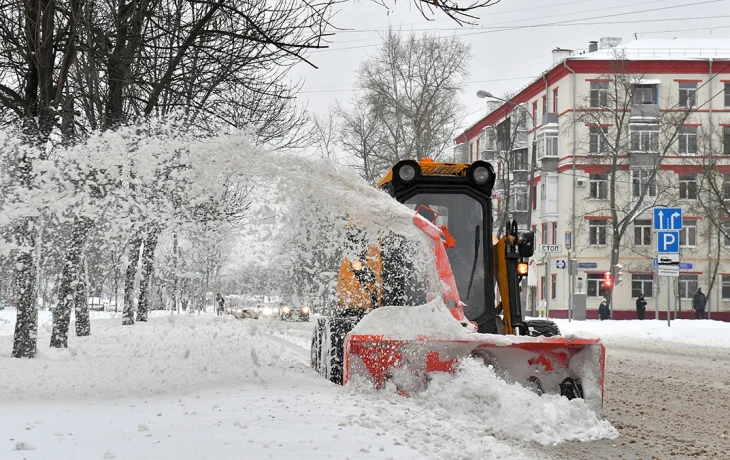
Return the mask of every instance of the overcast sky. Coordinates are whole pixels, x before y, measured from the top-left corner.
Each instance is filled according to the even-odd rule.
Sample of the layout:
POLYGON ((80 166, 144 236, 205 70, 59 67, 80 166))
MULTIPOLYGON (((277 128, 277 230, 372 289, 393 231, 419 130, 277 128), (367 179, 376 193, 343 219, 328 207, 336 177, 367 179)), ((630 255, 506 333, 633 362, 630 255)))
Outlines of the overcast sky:
POLYGON ((345 29, 331 38, 331 49, 314 52, 309 56, 318 69, 312 68, 303 63, 295 67, 292 77, 305 79, 305 83, 299 98, 313 112, 322 113, 337 100, 347 102, 353 94, 357 69, 361 61, 376 52, 381 36, 390 25, 403 32, 430 33, 446 36, 455 34, 472 45, 471 75, 461 97, 466 107, 464 126, 476 121, 485 111, 485 101, 474 96, 477 90, 483 89, 500 96, 518 90, 549 67, 552 62, 551 51, 557 47, 572 49, 579 53, 587 50, 588 42, 603 37, 621 37, 624 43, 639 38, 730 38, 730 0, 650 0, 639 2, 632 0, 506 0, 477 12, 478 25, 460 27, 442 14, 427 22, 408 0, 398 0, 395 8, 389 11, 369 0, 355 0, 344 4, 334 19, 335 26, 345 29))

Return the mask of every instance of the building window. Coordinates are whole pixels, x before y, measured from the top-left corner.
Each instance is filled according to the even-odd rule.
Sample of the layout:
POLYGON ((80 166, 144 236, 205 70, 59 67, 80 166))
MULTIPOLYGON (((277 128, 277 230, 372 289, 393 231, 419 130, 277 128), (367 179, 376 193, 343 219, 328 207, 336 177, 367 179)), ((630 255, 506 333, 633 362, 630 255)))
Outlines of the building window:
POLYGON ((655 92, 655 87, 652 85, 636 85, 635 87, 633 104, 656 104, 654 96, 655 92))
POLYGON ((632 184, 632 198, 649 197, 656 197, 657 194, 656 179, 651 170, 631 170, 632 184))
POLYGON ((557 274, 551 274, 551 299, 556 299, 557 281, 557 274))
POLYGON ((535 210, 536 210, 537 204, 537 187, 538 186, 534 185, 532 187, 532 209, 535 210))
POLYGON ((542 96, 542 111, 543 115, 547 113, 547 96, 542 96))
POLYGON ((514 204, 514 208, 515 212, 524 212, 528 211, 528 189, 526 185, 519 185, 513 187, 514 204))
POLYGON ((552 112, 554 113, 558 113, 558 90, 557 88, 553 90, 553 103, 552 112))
POLYGON ((480 144, 480 140, 481 139, 477 138, 476 143, 476 148, 477 156, 480 152, 479 145, 480 144))
POLYGON ((652 223, 651 220, 638 220, 638 219, 634 221, 634 228, 635 246, 650 246, 651 244, 652 223))
POLYGON ((727 221, 722 223, 722 231, 724 234, 724 246, 726 247, 730 247, 730 221, 727 221))
POLYGON ((680 199, 687 200, 697 200, 697 180, 696 175, 687 175, 679 174, 679 195, 680 199))
POLYGON ((727 127, 723 127, 723 153, 726 155, 730 155, 730 127, 726 126, 727 127))
POLYGON ((528 151, 525 149, 521 150, 517 150, 512 153, 513 163, 513 171, 528 171, 528 151))
POLYGON ((722 199, 725 200, 730 200, 730 176, 726 175, 725 174, 722 186, 722 195, 723 193, 722 199))
POLYGON ((725 300, 730 300, 730 276, 726 275, 722 275, 722 299, 725 300))
POLYGON ((534 101, 532 107, 532 112, 533 122, 535 126, 532 127, 535 128, 537 124, 537 101, 534 101))
POLYGON ((545 223, 541 223, 541 243, 543 244, 547 244, 547 224, 545 223))
POLYGON ((586 275, 587 281, 587 297, 604 297, 605 293, 603 282, 603 275, 601 274, 590 273, 586 275))
POLYGON ((606 138, 608 130, 608 127, 595 126, 591 126, 589 129, 589 153, 594 154, 607 153, 607 142, 606 138))
POLYGON ((683 108, 691 108, 697 106, 696 96, 697 86, 697 82, 679 82, 679 106, 683 108))
POLYGON ((607 245, 607 230, 608 220, 604 219, 593 219, 589 221, 589 243, 592 245, 607 245))
POLYGON ((730 107, 730 83, 726 82, 724 86, 724 106, 726 107, 730 107))
POLYGON ((470 143, 469 146, 469 160, 470 164, 472 162, 473 154, 473 147, 474 147, 473 143, 470 143))
POLYGON ((679 138, 679 155, 697 155, 697 126, 683 126, 679 128, 678 136, 679 138))
POLYGON ((590 82, 590 106, 594 108, 601 107, 606 107, 608 104, 608 82, 590 82))
POLYGON ((680 298, 688 299, 693 297, 697 290, 698 286, 698 275, 694 274, 680 274, 678 282, 678 293, 680 298))
POLYGON ((552 222, 552 243, 553 245, 557 244, 557 232, 558 234, 557 227, 557 222, 552 222))
POLYGON ((691 219, 683 219, 682 229, 680 232, 680 246, 685 246, 692 247, 696 246, 697 228, 697 220, 691 219))
POLYGON ((545 132, 538 134, 537 150, 537 158, 540 159, 544 157, 558 158, 558 131, 545 131, 545 132))
POLYGON ((653 294, 653 274, 632 274, 632 298, 638 298, 640 294, 643 294, 645 298, 652 298, 653 294))
POLYGON ((603 199, 607 199, 608 195, 608 174, 589 174, 589 190, 590 198, 603 199))
POLYGON ((655 124, 634 124, 630 126, 630 150, 634 152, 656 152, 658 149, 659 126, 655 124))
POLYGON ((541 300, 544 300, 545 298, 545 276, 542 276, 541 279, 540 294, 541 300))

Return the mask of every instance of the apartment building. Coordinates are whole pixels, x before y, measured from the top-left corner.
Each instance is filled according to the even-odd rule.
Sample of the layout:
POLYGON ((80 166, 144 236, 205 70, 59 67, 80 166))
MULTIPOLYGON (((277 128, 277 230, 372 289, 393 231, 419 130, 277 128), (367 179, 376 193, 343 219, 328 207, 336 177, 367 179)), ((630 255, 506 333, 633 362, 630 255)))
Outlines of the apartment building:
POLYGON ((623 278, 613 289, 614 317, 630 317, 640 292, 648 299, 647 314, 651 318, 654 309, 691 311, 691 299, 699 286, 706 293, 712 280, 716 280, 707 305, 713 313, 730 311, 730 239, 719 228, 730 230, 730 216, 722 210, 730 204, 730 39, 640 40, 621 45, 620 39, 606 38, 590 43, 588 51, 580 54, 564 49, 553 50, 553 65, 538 78, 492 108, 487 115, 456 137, 455 155, 469 161, 483 159, 492 162, 498 175, 493 201, 496 212, 517 220, 521 227, 535 231, 537 243, 561 245, 563 252, 549 255, 537 252, 530 263, 528 308, 549 302, 551 316, 566 317, 573 293, 586 293, 588 310, 595 312, 604 294, 603 275, 611 269, 611 252, 618 249, 623 278), (680 239, 680 278, 657 277, 653 264, 657 253, 657 235, 652 226, 652 208, 661 206, 682 207, 684 219, 680 239), (612 246, 618 231, 620 247, 612 246))

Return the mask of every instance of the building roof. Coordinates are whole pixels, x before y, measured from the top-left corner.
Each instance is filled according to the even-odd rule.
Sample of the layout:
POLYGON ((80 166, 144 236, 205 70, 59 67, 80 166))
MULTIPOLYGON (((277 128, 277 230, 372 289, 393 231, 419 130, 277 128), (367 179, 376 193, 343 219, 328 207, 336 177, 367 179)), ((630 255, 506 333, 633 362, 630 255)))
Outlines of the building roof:
MULTIPOLYGON (((713 38, 711 39, 641 39, 613 47, 571 56, 553 65, 535 79, 515 92, 511 100, 514 104, 522 104, 529 100, 546 79, 550 84, 562 77, 570 71, 565 67, 566 62, 571 67, 576 66, 569 62, 584 61, 606 61, 614 59, 619 56, 632 61, 698 61, 698 63, 712 59, 730 60, 730 38, 713 38)), ((454 140, 457 145, 466 142, 482 129, 506 117, 514 108, 513 104, 505 104, 501 105, 481 118, 461 132, 454 140)), ((587 70, 593 67, 587 62, 582 67, 587 70)), ((728 73, 726 68, 723 73, 728 73)))
POLYGON ((626 58, 633 59, 683 60, 692 59, 725 58, 730 58, 730 38, 714 38, 712 39, 640 39, 610 48, 603 49, 593 52, 571 57, 571 59, 613 59, 617 53, 622 53, 626 58))

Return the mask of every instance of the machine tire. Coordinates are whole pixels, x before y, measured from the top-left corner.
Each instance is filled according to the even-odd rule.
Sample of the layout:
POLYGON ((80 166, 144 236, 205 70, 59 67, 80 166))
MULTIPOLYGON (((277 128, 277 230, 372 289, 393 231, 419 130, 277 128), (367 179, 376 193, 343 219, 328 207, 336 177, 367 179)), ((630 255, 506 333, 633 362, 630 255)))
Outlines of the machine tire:
POLYGON ((536 337, 552 337, 561 336, 560 331, 558 327, 554 322, 547 320, 532 320, 528 321, 525 321, 525 325, 527 326, 531 336, 536 337))
POLYGON ((310 349, 311 363, 311 367, 317 371, 318 373, 322 373, 321 366, 321 358, 323 334, 324 327, 325 323, 324 319, 321 318, 316 321, 312 339, 312 344, 310 349))
POLYGON ((340 318, 335 317, 331 318, 317 319, 318 326, 316 330, 320 330, 320 338, 314 337, 312 343, 319 343, 319 348, 316 359, 313 351, 313 362, 318 359, 319 363, 318 372, 334 383, 341 385, 343 380, 344 342, 347 335, 357 322, 357 320, 350 318, 340 318))

